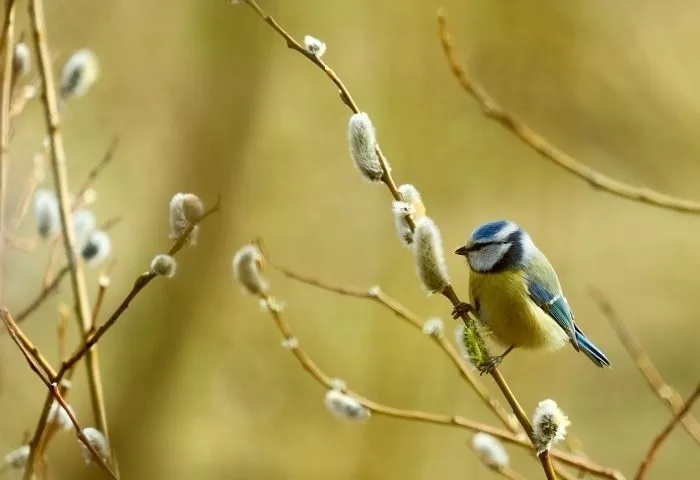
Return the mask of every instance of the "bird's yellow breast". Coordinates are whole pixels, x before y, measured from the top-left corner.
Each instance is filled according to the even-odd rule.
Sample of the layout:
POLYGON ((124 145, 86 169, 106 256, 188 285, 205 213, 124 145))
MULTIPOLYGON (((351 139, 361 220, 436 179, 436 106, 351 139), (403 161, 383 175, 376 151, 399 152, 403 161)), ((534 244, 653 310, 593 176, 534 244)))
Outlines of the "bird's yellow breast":
POLYGON ((524 273, 516 269, 495 273, 470 272, 470 301, 477 308, 479 319, 491 332, 497 341, 505 346, 514 345, 518 347, 536 349, 543 348, 552 350, 563 346, 567 340, 567 335, 561 327, 539 307, 530 298, 524 273))

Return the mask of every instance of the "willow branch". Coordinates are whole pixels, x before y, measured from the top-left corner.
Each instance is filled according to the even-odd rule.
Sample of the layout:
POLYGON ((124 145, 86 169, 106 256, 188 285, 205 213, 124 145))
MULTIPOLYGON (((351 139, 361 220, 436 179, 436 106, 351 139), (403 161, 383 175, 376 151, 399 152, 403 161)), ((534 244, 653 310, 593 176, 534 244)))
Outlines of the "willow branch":
MULTIPOLYGON (((6 213, 7 207, 6 203, 7 177, 9 157, 10 129, 11 118, 10 113, 10 107, 13 79, 14 49, 15 0, 6 0, 5 19, 3 30, 3 42, 5 49, 4 68, 2 74, 2 82, 0 96, 0 275, 4 276, 6 235, 5 234, 6 213)), ((4 278, 1 278, 2 286, 4 291, 4 278)))
MULTIPOLYGON (((349 91, 334 71, 319 57, 310 53, 295 39, 270 16, 259 7, 255 0, 242 0, 254 10, 257 15, 261 18, 282 37, 286 40, 287 47, 301 54, 323 71, 326 75, 335 85, 338 88, 341 101, 354 113, 360 113, 359 107, 354 100, 349 91)), ((390 174, 387 161, 378 144, 376 146, 376 152, 384 173, 381 181, 388 187, 395 200, 401 200, 401 197, 394 181, 390 174)), ((408 221, 412 226, 412 220, 409 216, 408 221)))
MULTIPOLYGON (((69 272, 69 266, 65 265, 57 272, 52 280, 40 290, 36 297, 23 309, 16 315, 16 321, 20 323, 25 320, 39 308, 52 294, 56 292, 62 280, 69 272)), ((118 223, 119 218, 117 217, 106 222, 101 226, 101 230, 108 231, 118 223)))
POLYGON ((80 207, 84 201, 84 197, 86 192, 97 179, 106 166, 107 167, 112 160, 119 144, 119 137, 114 136, 102 158, 100 160, 89 172, 85 180, 74 197, 72 205, 72 209, 74 210, 80 207))
MULTIPOLYGON (((73 425, 79 440, 91 453, 102 469, 109 474, 111 478, 117 479, 117 477, 103 458, 90 443, 83 433, 82 428, 60 393, 57 384, 50 382, 50 378, 54 377, 55 373, 49 363, 42 357, 38 357, 33 353, 38 351, 22 332, 7 310, 3 308, 0 311, 0 316, 11 337, 25 358, 32 371, 40 378, 49 391, 56 402, 58 402, 68 415, 73 425)), ((27 464, 25 472, 25 478, 31 478, 32 463, 27 464)), ((31 453, 35 448, 37 444, 30 444, 30 459, 32 458, 31 453)))
POLYGON ((542 136, 511 113, 507 111, 492 98, 481 85, 472 78, 461 64, 454 49, 454 40, 447 28, 446 19, 443 13, 439 11, 437 19, 440 39, 449 67, 465 92, 477 101, 485 116, 499 123, 543 157, 572 174, 588 182, 591 186, 622 198, 678 212, 696 214, 700 214, 700 202, 669 195, 644 187, 633 186, 610 177, 588 166, 554 146, 542 136))
POLYGON ((53 279, 50 284, 42 288, 36 298, 26 307, 17 314, 16 322, 20 323, 30 316, 33 312, 41 306, 45 300, 51 296, 51 294, 55 293, 62 280, 69 271, 68 264, 61 269, 53 279))
MULTIPOLYGON (((104 154, 100 160, 89 172, 78 192, 73 198, 71 204, 71 211, 74 212, 85 204, 85 195, 89 188, 97 179, 104 169, 112 160, 119 142, 119 138, 115 136, 104 154)), ((51 280, 52 269, 59 244, 64 239, 60 235, 53 241, 48 262, 44 277, 44 284, 48 285, 51 280)), ((102 230, 108 231, 103 225, 102 230)))
MULTIPOLYGON (((108 320, 101 326, 91 332, 89 337, 83 345, 79 347, 73 355, 62 363, 60 370, 52 376, 51 383, 60 385, 62 396, 68 387, 64 385, 64 380, 71 378, 76 365, 86 354, 116 322, 126 310, 131 302, 138 294, 155 276, 148 272, 138 277, 133 287, 108 320)), ((49 394, 46 399, 30 445, 45 446, 45 442, 41 442, 45 437, 48 416, 53 396, 49 394)), ((182 249, 187 242, 195 225, 189 227, 173 245, 168 253, 174 256, 182 249)), ((219 197, 214 206, 208 209, 197 224, 199 224, 212 214, 219 211, 221 199, 219 197)), ((33 470, 35 453, 39 449, 31 448, 27 471, 33 470)), ((100 313, 96 309, 93 314, 100 313)), ((96 307, 101 303, 96 302, 96 307)), ((29 480, 30 476, 24 479, 29 480)))
MULTIPOLYGON (((399 318, 405 320, 408 324, 421 331, 423 327, 422 319, 395 299, 384 293, 381 289, 377 288, 363 290, 363 289, 335 285, 288 269, 270 261, 268 255, 264 253, 268 263, 289 278, 318 288, 344 296, 375 301, 392 312, 399 318)), ((471 368, 467 365, 453 345, 442 335, 430 337, 447 355, 463 377, 486 406, 491 409, 507 428, 516 433, 521 431, 520 426, 510 413, 495 399, 491 397, 485 386, 471 368)), ((262 251, 262 245, 258 243, 262 251)))
MULTIPOLYGON (((68 360, 63 363, 58 373, 54 378, 54 382, 59 382, 70 369, 81 360, 92 347, 98 343, 101 338, 118 320, 128 308, 131 302, 156 276, 155 272, 149 271, 141 274, 136 280, 130 291, 111 315, 99 328, 93 328, 89 334, 84 344, 77 349, 68 360)), ((167 254, 174 256, 186 245, 193 229, 212 214, 220 210, 220 198, 218 198, 215 204, 205 212, 197 224, 190 225, 171 248, 167 254)))
MULTIPOLYGON (((387 417, 462 429, 473 432, 482 432, 487 433, 505 442, 528 449, 534 452, 534 448, 530 441, 515 433, 461 417, 427 412, 416 410, 405 410, 385 405, 369 399, 346 387, 342 391, 355 399, 374 414, 387 417)), ((299 344, 298 340, 284 316, 282 310, 272 297, 267 296, 262 298, 277 328, 288 345, 293 346, 290 350, 303 369, 312 376, 315 380, 328 389, 337 388, 331 377, 327 374, 316 364, 299 344)), ((620 472, 600 466, 584 458, 559 450, 551 450, 551 456, 561 462, 602 478, 606 478, 614 480, 624 480, 624 476, 620 472)))
MULTIPOLYGON (((680 394, 664 380, 662 376, 631 331, 617 314, 612 305, 599 290, 589 289, 590 293, 601 312, 609 322, 624 347, 656 396, 664 402, 675 415, 684 408, 685 402, 680 394)), ((700 424, 693 415, 689 414, 682 418, 682 425, 695 441, 700 446, 700 424)))
POLYGON ((18 203, 15 211, 12 217, 11 228, 16 229, 22 222, 26 216, 37 188, 40 182, 40 168, 35 164, 35 165, 26 181, 25 186, 21 195, 21 199, 18 203))
MULTIPOLYGON (((67 262, 69 269, 77 320, 85 340, 92 326, 89 301, 83 266, 77 257, 75 232, 72 227, 72 217, 65 152, 62 137, 60 133, 60 119, 48 44, 42 0, 29 0, 29 14, 36 50, 38 67, 43 86, 42 101, 49 135, 52 172, 58 198, 61 224, 67 262)), ((103 388, 97 353, 97 349, 88 351, 86 363, 90 395, 96 428, 109 440, 108 426, 103 388)))
POLYGON ((645 477, 646 473, 663 443, 670 434, 674 428, 689 411, 693 405, 700 397, 700 385, 699 383, 695 390, 686 401, 681 409, 674 416, 660 433, 653 441, 649 449, 641 463, 637 472, 634 478, 636 480, 641 480, 645 477))
MULTIPOLYGON (((360 113, 359 108, 352 98, 349 91, 331 68, 319 57, 310 53, 270 16, 262 10, 254 0, 244 0, 244 2, 254 10, 256 14, 285 39, 289 48, 298 52, 322 70, 340 91, 341 100, 355 113, 360 113)), ((513 411, 519 422, 523 427, 534 446, 534 434, 529 419, 498 370, 494 367, 490 373, 513 411)), ((375 149, 383 171, 381 180, 387 187, 395 200, 402 200, 385 158, 378 144, 375 149)), ((548 480, 557 480, 550 458, 549 450, 545 450, 540 454, 539 458, 548 480)), ((448 285, 442 293, 456 307, 462 304, 451 285, 448 285)), ((411 216, 406 216, 406 223, 413 232, 415 223, 411 216)), ((462 318, 466 325, 470 325, 470 321, 465 313, 462 318)))

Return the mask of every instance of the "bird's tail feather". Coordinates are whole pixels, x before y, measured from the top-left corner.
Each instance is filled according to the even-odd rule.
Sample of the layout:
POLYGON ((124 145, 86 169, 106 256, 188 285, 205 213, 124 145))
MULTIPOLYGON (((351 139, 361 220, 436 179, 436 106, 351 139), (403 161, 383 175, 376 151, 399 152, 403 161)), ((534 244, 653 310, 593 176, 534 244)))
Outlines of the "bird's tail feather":
POLYGON ((603 352, 586 337, 581 331, 577 329, 576 334, 576 340, 578 343, 581 351, 595 364, 600 367, 610 367, 610 362, 603 352))

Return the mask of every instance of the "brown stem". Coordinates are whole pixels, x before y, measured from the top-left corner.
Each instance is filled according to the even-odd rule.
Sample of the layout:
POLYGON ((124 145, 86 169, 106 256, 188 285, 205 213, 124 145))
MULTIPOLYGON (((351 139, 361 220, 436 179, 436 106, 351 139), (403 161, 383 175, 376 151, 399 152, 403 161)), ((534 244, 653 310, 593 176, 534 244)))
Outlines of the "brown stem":
MULTIPOLYGON (((473 432, 485 432, 501 440, 530 450, 534 452, 534 448, 531 441, 515 433, 461 417, 413 410, 404 410, 379 403, 362 396, 350 389, 344 388, 343 392, 352 397, 375 414, 400 419, 463 429, 473 432)), ((603 467, 579 456, 557 450, 552 450, 550 455, 563 463, 600 477, 615 480, 624 480, 624 476, 615 470, 603 467)), ((298 340, 288 344, 296 345, 290 350, 302 367, 306 371, 321 384, 327 388, 335 388, 333 379, 320 368, 299 345, 298 340)), ((276 326, 285 340, 297 339, 290 326, 284 317, 281 309, 275 300, 268 296, 262 298, 276 326)))
POLYGON ((51 294, 55 292, 64 276, 68 274, 69 270, 68 264, 57 273, 49 285, 43 287, 35 299, 26 307, 17 314, 16 321, 20 323, 30 316, 51 294))
MULTIPOLYGON (((612 305, 599 290, 590 288, 589 292, 601 311, 613 328, 620 341, 655 394, 660 399, 676 414, 684 407, 685 403, 680 394, 664 380, 662 376, 631 331, 617 314, 612 305)), ((700 444, 700 424, 691 413, 682 418, 682 425, 699 446, 700 444)))
MULTIPOLYGON (((38 67, 43 86, 42 93, 42 101, 49 136, 52 172, 58 198, 62 231, 66 258, 69 270, 77 320, 85 340, 92 326, 91 321, 91 312, 82 262, 77 257, 75 232, 72 227, 72 216, 69 192, 65 150, 60 132, 60 119, 48 44, 42 0, 29 0, 29 15, 35 44, 38 67)), ((106 410, 97 350, 88 351, 86 364, 91 402, 96 427, 109 439, 106 410)))
MULTIPOLYGON (((282 267, 269 260, 269 256, 265 253, 265 257, 272 266, 291 279, 328 291, 347 296, 375 301, 391 311, 398 317, 404 320, 418 330, 423 330, 423 321, 416 314, 378 288, 365 290, 356 288, 335 285, 282 267)), ((491 397, 485 386, 474 372, 465 362, 455 348, 443 335, 430 337, 439 346, 457 368, 463 377, 486 406, 494 412, 506 427, 515 433, 521 432, 520 425, 513 418, 511 414, 495 399, 491 397)), ((257 244, 263 249, 261 242, 257 244)))
MULTIPOLYGON (((155 273, 149 271, 142 274, 137 278, 131 290, 109 318, 97 329, 93 328, 85 342, 67 361, 63 362, 62 366, 58 373, 54 378, 54 382, 60 382, 64 375, 88 353, 92 347, 98 343, 100 339, 116 322, 127 309, 134 298, 156 277, 155 273)), ((191 225, 182 235, 173 246, 167 254, 174 256, 186 245, 189 240, 189 236, 196 225, 191 225)), ((201 218, 198 223, 200 223, 213 213, 219 211, 220 207, 220 197, 212 208, 210 208, 201 218)))
POLYGON ((3 34, 3 43, 5 47, 5 55, 0 96, 0 298, 4 297, 6 232, 5 234, 6 212, 7 208, 6 201, 7 179, 9 156, 10 126, 11 119, 10 112, 10 105, 13 83, 14 49, 15 0, 6 0, 5 19, 3 34))
POLYGON ((700 202, 672 196, 658 192, 649 188, 633 186, 612 178, 586 165, 554 146, 547 140, 497 103, 467 72, 460 62, 454 49, 454 40, 447 28, 445 15, 439 11, 437 16, 439 35, 446 59, 453 74, 460 84, 463 90, 477 101, 485 116, 497 122, 521 139, 524 143, 545 158, 572 174, 584 180, 595 188, 626 199, 684 213, 700 214, 700 202))
MULTIPOLYGON (((34 354, 39 351, 34 346, 22 332, 7 310, 3 307, 0 311, 0 318, 9 332, 11 337, 18 347, 31 369, 42 381, 51 393, 52 398, 56 401, 63 407, 70 418, 80 442, 91 452, 98 463, 113 479, 118 479, 103 457, 95 450, 83 433, 82 428, 60 393, 57 384, 50 382, 50 378, 54 377, 55 373, 49 363, 41 357, 34 354), (48 379, 43 375, 42 370, 47 374, 48 379)), ((25 470, 24 477, 25 480, 30 480, 32 475, 30 467, 31 463, 28 463, 25 470)), ((30 459, 34 458, 32 454, 35 451, 37 443, 30 443, 30 459)), ((50 410, 51 402, 48 402, 50 410)))
POLYGON ((646 473, 663 443, 670 434, 674 428, 688 412, 696 401, 700 398, 700 383, 688 398, 683 406, 667 424, 663 430, 655 437, 639 467, 634 479, 641 480, 645 477, 646 473))

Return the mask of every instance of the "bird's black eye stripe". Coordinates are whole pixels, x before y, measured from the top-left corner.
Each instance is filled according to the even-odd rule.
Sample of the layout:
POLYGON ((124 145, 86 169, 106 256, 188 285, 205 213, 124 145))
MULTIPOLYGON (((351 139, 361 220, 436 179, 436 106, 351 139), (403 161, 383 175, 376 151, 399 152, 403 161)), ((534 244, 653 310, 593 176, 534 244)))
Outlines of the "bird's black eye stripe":
POLYGON ((511 238, 509 237, 510 238, 502 241, 497 241, 491 242, 474 244, 471 248, 470 246, 469 251, 471 252, 478 251, 488 246, 493 245, 502 245, 507 244, 512 242, 508 240, 511 238))

